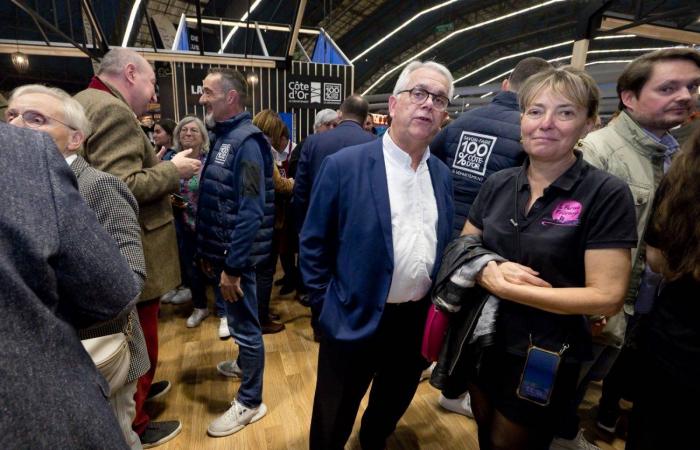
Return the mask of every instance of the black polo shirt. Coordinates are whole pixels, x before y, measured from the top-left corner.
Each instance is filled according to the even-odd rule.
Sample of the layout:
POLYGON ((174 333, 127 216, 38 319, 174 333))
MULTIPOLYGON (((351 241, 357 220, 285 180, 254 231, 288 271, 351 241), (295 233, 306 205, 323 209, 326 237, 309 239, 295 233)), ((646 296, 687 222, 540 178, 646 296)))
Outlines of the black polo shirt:
MULTIPOLYGON (((633 199, 629 189, 623 181, 590 165, 582 159, 582 154, 576 150, 576 162, 546 189, 526 215, 525 210, 530 197, 530 188, 527 177, 528 159, 521 167, 503 170, 490 177, 480 191, 469 214, 469 221, 483 232, 483 243, 489 249, 508 259, 530 267, 539 272, 539 276, 557 288, 585 286, 584 252, 589 249, 618 248, 633 248, 637 245, 636 220, 633 199)), ((564 355, 566 359, 585 360, 590 358, 590 330, 584 316, 555 314, 509 301, 501 301, 496 328, 498 341, 510 352, 520 355, 526 355, 530 334, 534 345, 558 352, 565 342, 571 346, 564 355)))

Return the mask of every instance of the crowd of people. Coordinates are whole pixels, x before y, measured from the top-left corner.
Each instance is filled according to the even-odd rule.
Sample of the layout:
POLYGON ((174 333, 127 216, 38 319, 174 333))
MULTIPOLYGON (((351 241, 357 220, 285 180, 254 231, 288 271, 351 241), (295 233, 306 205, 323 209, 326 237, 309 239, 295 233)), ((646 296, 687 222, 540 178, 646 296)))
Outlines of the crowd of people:
POLYGON ((0 283, 5 286, 2 361, 0 440, 6 448, 151 448, 175 438, 182 428, 180 420, 152 421, 143 404, 168 393, 172 383, 154 378, 158 362, 158 314, 161 304, 193 302, 185 327, 195 328, 210 316, 207 291, 213 289, 219 338, 232 338, 237 357, 217 364, 219 374, 241 381, 229 408, 207 426, 209 436, 226 437, 264 418, 269 409, 263 398, 265 335, 286 330, 270 305, 278 259, 283 267, 282 289, 310 308, 314 339, 319 342, 317 376, 309 433, 311 450, 342 450, 349 439, 363 397, 370 390, 358 435, 363 450, 382 450, 427 375, 442 408, 475 418, 480 449, 595 450, 579 426, 578 408, 592 381, 603 381, 597 420, 600 429, 615 433, 622 397, 633 401, 626 449, 686 448, 693 439, 692 418, 677 402, 700 400, 700 329, 693 320, 700 310, 692 292, 700 286, 700 121, 692 119, 700 84, 700 51, 680 47, 646 53, 628 64, 618 79, 619 112, 602 127, 598 86, 586 72, 533 57, 520 60, 490 104, 465 112, 450 123, 447 110, 454 93, 452 73, 440 63, 414 61, 404 67, 387 102, 391 127, 378 137, 365 98, 349 95, 338 109, 317 112, 313 133, 295 147, 281 115, 269 109, 250 115, 246 77, 232 68, 211 68, 201 84, 205 118, 162 119, 153 126, 152 143, 137 120, 156 99, 154 70, 142 56, 122 47, 108 51, 87 88, 72 97, 60 89, 32 83, 12 91, 0 130, 4 189, 9 205, 0 212, 0 283), (441 349, 432 367, 421 347, 430 308, 447 318, 441 349), (100 352, 112 352, 104 365, 90 341, 103 343, 100 352), (692 130, 680 144, 673 133, 678 126, 692 130))

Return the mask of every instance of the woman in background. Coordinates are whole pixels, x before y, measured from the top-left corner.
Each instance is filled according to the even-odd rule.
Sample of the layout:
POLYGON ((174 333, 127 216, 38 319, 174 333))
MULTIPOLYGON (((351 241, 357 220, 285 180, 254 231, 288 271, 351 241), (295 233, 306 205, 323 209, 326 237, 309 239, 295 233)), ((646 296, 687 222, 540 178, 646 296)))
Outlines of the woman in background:
MULTIPOLYGON (((259 318, 263 334, 268 334, 280 332, 285 328, 284 324, 276 322, 277 316, 270 315, 270 300, 279 251, 284 221, 284 199, 291 197, 293 186, 293 179, 282 177, 276 162, 278 159, 274 158, 273 178, 275 189, 275 221, 272 245, 270 254, 267 260, 256 268, 256 280, 259 318)), ((270 110, 264 110, 255 115, 253 122, 264 134, 271 146, 270 152, 282 152, 288 142, 288 132, 286 126, 277 113, 270 110)))
POLYGON ((176 153, 173 147, 173 134, 177 124, 172 119, 164 118, 154 125, 153 132, 153 140, 156 152, 160 154, 162 160, 170 160, 176 153))
MULTIPOLYGON (((196 248, 195 222, 199 195, 199 184, 201 172, 188 179, 181 179, 179 193, 173 196, 173 203, 183 286, 189 286, 190 296, 194 305, 193 311, 186 321, 186 327, 191 328, 196 327, 210 314, 207 306, 205 278, 194 259, 196 248)), ((203 122, 195 117, 189 116, 182 119, 174 129, 174 152, 189 151, 188 157, 201 160, 203 166, 209 147, 209 139, 203 122)), ((219 318, 223 316, 222 308, 217 304, 217 314, 219 318)))
POLYGON ((663 280, 652 310, 643 325, 640 346, 640 366, 636 373, 640 380, 635 386, 644 389, 643 394, 635 396, 626 450, 639 450, 667 448, 690 448, 696 440, 695 428, 697 415, 686 411, 681 403, 693 408, 700 402, 700 298, 700 205, 700 128, 687 142, 670 167, 655 196, 652 214, 645 236, 647 262, 653 271, 662 274, 663 280))

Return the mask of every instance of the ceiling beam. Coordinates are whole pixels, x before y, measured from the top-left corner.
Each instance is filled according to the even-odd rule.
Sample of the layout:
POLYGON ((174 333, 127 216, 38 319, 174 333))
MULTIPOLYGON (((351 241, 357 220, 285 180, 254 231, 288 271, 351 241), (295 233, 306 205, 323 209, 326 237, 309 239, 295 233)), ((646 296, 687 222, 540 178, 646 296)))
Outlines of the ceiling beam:
POLYGON ((294 23, 291 35, 289 39, 288 44, 287 54, 290 58, 294 55, 294 51, 298 37, 299 31, 302 21, 307 1, 305 0, 298 0, 294 18, 294 23))
POLYGON ((630 34, 634 34, 641 37, 646 37, 685 44, 700 45, 700 33, 655 25, 645 24, 634 26, 634 22, 628 20, 608 17, 604 17, 600 29, 604 31, 615 30, 624 27, 624 33, 630 34))
POLYGON ((200 0, 196 0, 195 4, 196 8, 197 29, 199 41, 199 48, 200 56, 204 56, 204 45, 202 25, 201 3, 200 0))
POLYGON ((92 4, 89 0, 81 0, 80 6, 82 11, 87 17, 94 34, 98 37, 98 44, 102 55, 106 54, 109 50, 109 46, 108 41, 100 24, 93 9, 92 4))
MULTIPOLYGON (((259 59, 251 58, 224 56, 215 54, 202 56, 194 53, 172 52, 160 51, 156 53, 151 49, 135 48, 131 48, 149 61, 196 63, 219 65, 236 65, 252 67, 275 68, 277 63, 283 59, 281 58, 259 59)), ((50 46, 43 45, 22 43, 21 40, 18 44, 14 40, 10 42, 0 42, 0 54, 10 54, 16 52, 18 48, 24 53, 31 55, 51 56, 62 57, 87 57, 87 55, 80 49, 61 43, 54 43, 50 46)))
POLYGON ((39 13, 27 5, 21 0, 11 0, 11 2, 26 13, 37 23, 57 34, 86 55, 91 58, 96 58, 96 55, 90 52, 86 46, 77 42, 71 38, 53 24, 44 19, 39 13))

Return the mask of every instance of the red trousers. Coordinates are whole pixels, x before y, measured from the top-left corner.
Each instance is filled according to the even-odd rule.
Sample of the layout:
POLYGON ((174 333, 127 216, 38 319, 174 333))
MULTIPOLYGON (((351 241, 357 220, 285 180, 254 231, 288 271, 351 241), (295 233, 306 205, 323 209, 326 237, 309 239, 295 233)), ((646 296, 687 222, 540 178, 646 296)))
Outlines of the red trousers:
POLYGON ((142 435, 150 421, 150 417, 145 412, 143 408, 145 401, 153 381, 158 359, 158 313, 161 299, 157 298, 143 302, 137 303, 137 311, 140 323, 142 327, 150 363, 150 367, 149 371, 140 377, 137 384, 137 390, 134 396, 136 407, 136 412, 133 424, 133 429, 137 434, 142 435))

